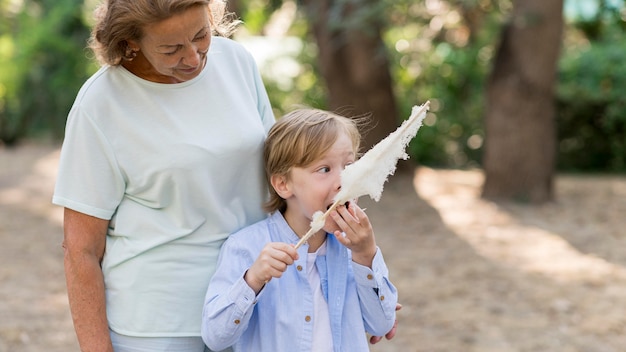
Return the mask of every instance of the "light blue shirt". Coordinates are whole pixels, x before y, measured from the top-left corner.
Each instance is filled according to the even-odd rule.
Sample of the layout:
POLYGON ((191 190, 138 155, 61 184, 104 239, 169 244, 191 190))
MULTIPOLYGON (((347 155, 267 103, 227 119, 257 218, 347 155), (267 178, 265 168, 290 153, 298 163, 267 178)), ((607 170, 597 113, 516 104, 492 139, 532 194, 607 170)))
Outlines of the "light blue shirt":
MULTIPOLYGON (((228 238, 221 250, 216 271, 209 285, 203 310, 202 339, 211 349, 220 350, 232 345, 235 351, 309 351, 316 342, 313 332, 313 295, 306 273, 308 244, 299 248, 299 259, 284 272, 281 278, 272 280, 256 295, 243 279, 244 274, 268 242, 283 242, 295 244, 299 239, 278 211, 266 219, 239 231, 228 238)), ((328 303, 334 351, 369 351, 366 332, 378 336, 386 334, 394 325, 397 291, 388 278, 388 270, 380 250, 375 255, 371 269, 353 262, 351 258, 351 252, 331 235, 327 235, 327 255, 317 257, 315 264, 321 277, 322 291, 328 303)))

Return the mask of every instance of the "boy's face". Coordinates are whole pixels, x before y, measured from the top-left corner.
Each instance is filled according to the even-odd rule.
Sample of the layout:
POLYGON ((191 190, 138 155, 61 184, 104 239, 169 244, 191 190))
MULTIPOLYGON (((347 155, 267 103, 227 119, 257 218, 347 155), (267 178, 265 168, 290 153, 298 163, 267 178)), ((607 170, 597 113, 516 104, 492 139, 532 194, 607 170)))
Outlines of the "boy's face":
MULTIPOLYGON (((333 199, 340 189, 341 183, 340 175, 344 168, 355 161, 355 155, 351 139, 347 135, 342 133, 326 154, 306 167, 295 167, 291 169, 286 185, 287 191, 286 195, 287 209, 284 215, 289 224, 300 235, 299 231, 308 231, 313 215, 316 211, 325 212, 329 206, 333 204, 333 199)), ((340 228, 329 216, 323 229, 331 233, 340 228)))

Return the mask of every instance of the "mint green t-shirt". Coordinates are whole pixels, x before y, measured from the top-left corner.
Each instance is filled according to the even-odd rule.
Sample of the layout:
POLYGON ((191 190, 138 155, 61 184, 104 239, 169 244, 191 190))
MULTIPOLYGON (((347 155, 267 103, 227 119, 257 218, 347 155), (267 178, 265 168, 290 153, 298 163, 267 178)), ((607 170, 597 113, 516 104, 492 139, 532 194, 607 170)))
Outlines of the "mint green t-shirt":
POLYGON ((261 207, 267 195, 262 166, 263 141, 275 118, 253 57, 234 41, 214 36, 203 72, 192 80, 177 84, 160 84, 140 79, 121 67, 103 67, 87 81, 81 89, 69 114, 53 203, 96 217, 110 220, 102 268, 105 280, 108 319, 111 329, 120 334, 132 336, 199 336, 204 295, 215 268, 220 246, 229 234, 266 216, 261 207))

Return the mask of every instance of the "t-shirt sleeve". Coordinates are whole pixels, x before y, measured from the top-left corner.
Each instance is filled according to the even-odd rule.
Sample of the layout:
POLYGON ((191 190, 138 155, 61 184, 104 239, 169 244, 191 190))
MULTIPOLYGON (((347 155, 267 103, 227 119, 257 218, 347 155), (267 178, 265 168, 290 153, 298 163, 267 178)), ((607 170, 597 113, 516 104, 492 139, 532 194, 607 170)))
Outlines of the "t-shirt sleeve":
POLYGON ((125 183, 123 175, 116 161, 115 154, 110 142, 92 119, 78 106, 74 106, 69 115, 59 163, 59 169, 52 203, 92 216, 107 220, 111 218, 120 202, 124 193, 125 183))
POLYGON ((275 118, 267 92, 258 67, 253 57, 249 54, 249 59, 253 68, 254 80, 254 84, 256 89, 257 97, 257 107, 260 115, 266 132, 270 131, 269 130, 275 122, 275 118))

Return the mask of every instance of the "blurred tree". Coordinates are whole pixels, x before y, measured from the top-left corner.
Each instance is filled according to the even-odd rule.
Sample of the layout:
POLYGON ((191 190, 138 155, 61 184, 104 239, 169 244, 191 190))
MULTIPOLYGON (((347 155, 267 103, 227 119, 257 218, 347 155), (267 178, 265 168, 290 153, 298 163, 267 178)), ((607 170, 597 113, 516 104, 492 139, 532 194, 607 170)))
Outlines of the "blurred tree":
POLYGON ((526 201, 533 203, 541 203, 553 199, 553 175, 555 170, 556 142, 554 86, 556 82, 556 71, 560 50, 563 27, 563 0, 514 0, 511 19, 501 32, 501 39, 487 87, 486 124, 486 135, 483 165, 486 176, 482 196, 489 199, 502 199, 526 201))
POLYGON ((301 0, 300 3, 308 19, 318 46, 318 60, 321 73, 328 89, 328 108, 332 110, 347 111, 352 114, 371 114, 375 126, 365 135, 363 147, 367 150, 398 127, 398 112, 393 92, 386 45, 382 38, 384 7, 387 2, 375 0, 301 0))

